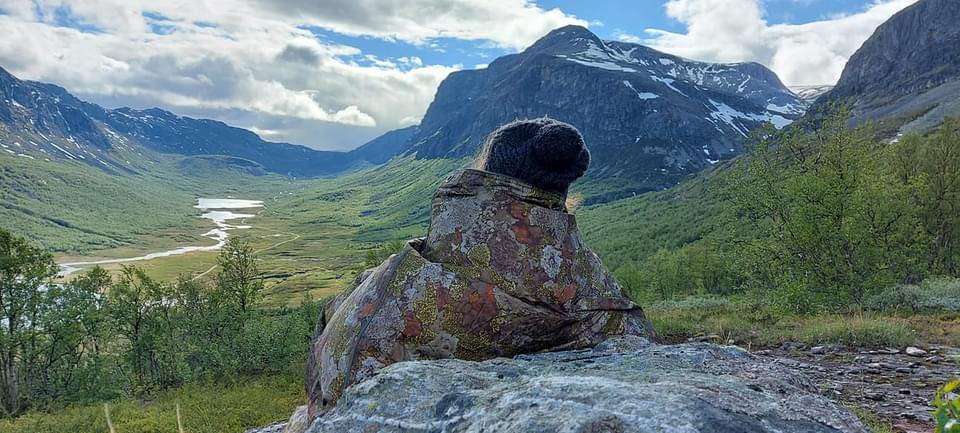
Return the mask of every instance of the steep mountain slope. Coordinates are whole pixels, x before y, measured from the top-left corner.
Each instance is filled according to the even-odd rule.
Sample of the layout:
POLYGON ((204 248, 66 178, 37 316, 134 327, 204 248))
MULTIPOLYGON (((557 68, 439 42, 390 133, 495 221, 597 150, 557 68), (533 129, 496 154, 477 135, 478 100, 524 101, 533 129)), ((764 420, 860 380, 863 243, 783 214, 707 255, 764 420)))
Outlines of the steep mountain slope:
POLYGON ((902 132, 925 131, 939 124, 944 117, 960 114, 960 24, 960 2, 953 0, 922 0, 898 13, 879 27, 875 32, 849 60, 836 87, 821 99, 815 108, 822 109, 827 102, 844 101, 853 105, 855 123, 883 119, 897 119, 904 124, 902 132))
POLYGON ((766 121, 781 127, 803 112, 804 104, 778 80, 775 74, 759 64, 713 64, 697 62, 662 53, 640 45, 602 40, 583 27, 569 26, 553 31, 521 53, 498 58, 485 69, 454 72, 442 83, 411 143, 418 158, 455 158, 474 154, 485 136, 500 124, 519 118, 550 116, 579 127, 592 151, 593 161, 588 177, 596 179, 627 179, 633 185, 620 192, 621 196, 673 186, 680 178, 735 155, 742 149, 739 140, 766 121))
MULTIPOLYGON (((127 172, 131 170, 127 161, 116 154, 119 149, 139 152, 145 148, 165 154, 192 156, 218 156, 221 164, 234 162, 244 166, 254 165, 266 171, 293 177, 310 177, 340 173, 358 166, 382 163, 405 149, 394 142, 403 140, 387 138, 349 153, 320 151, 292 144, 267 142, 248 130, 233 127, 217 121, 184 117, 159 109, 136 110, 128 108, 108 109, 78 99, 62 88, 51 84, 20 80, 0 67, 0 142, 1 150, 9 154, 36 157, 76 160, 113 172, 127 172)), ((409 130, 400 130, 389 137, 406 137, 409 130)))

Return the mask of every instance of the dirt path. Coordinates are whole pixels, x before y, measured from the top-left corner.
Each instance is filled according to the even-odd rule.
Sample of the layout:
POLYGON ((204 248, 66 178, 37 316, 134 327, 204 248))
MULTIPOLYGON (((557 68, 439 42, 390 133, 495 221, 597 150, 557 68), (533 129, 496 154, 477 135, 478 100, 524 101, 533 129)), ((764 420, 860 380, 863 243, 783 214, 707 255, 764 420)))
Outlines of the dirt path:
POLYGON ((936 389, 953 377, 960 377, 960 348, 940 346, 925 347, 918 351, 909 350, 910 354, 900 350, 859 350, 836 346, 822 346, 810 348, 794 343, 788 343, 779 348, 755 351, 758 356, 772 358, 777 362, 798 370, 811 379, 820 389, 823 394, 841 402, 867 408, 893 424, 903 433, 930 433, 935 429, 929 416, 933 409, 931 405, 936 389))

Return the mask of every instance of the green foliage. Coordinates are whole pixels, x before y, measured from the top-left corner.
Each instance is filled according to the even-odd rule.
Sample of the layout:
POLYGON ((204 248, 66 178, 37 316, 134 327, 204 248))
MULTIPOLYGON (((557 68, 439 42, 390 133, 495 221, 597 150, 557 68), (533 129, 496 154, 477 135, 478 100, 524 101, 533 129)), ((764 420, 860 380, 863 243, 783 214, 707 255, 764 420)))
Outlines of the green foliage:
POLYGON ((897 433, 897 430, 888 422, 879 417, 877 414, 867 409, 848 404, 846 405, 847 409, 861 420, 866 425, 870 432, 875 433, 897 433))
POLYGON ((924 231, 928 242, 925 246, 928 252, 925 258, 929 273, 936 275, 958 275, 960 271, 960 118, 946 119, 938 131, 929 137, 909 136, 893 146, 889 153, 893 154, 891 165, 895 174, 905 183, 916 182, 922 186, 916 204, 921 210, 924 231))
POLYGON ((683 341, 689 337, 715 335, 720 343, 732 341, 739 344, 764 346, 777 345, 787 341, 797 341, 811 345, 837 343, 858 347, 904 347, 916 343, 919 334, 906 324, 881 315, 853 315, 823 314, 804 316, 788 313, 777 315, 768 314, 770 310, 753 305, 757 301, 748 295, 722 297, 710 296, 706 297, 696 296, 651 304, 645 311, 660 335, 668 341, 683 341))
POLYGON ((0 414, 11 416, 20 413, 33 390, 30 385, 39 382, 39 386, 45 388, 55 387, 60 378, 47 376, 45 370, 49 365, 72 362, 70 354, 81 342, 77 337, 76 325, 68 317, 75 306, 82 310, 87 297, 79 290, 61 290, 54 288, 47 289, 45 283, 56 274, 57 268, 49 254, 28 244, 25 240, 0 229, 0 414), (76 305, 61 305, 60 300, 77 301, 76 305))
POLYGON ((936 409, 933 414, 933 419, 936 425, 936 433, 960 433, 960 396, 956 393, 960 392, 960 378, 950 382, 940 388, 936 394, 933 404, 936 409))
POLYGON ((718 295, 734 293, 741 284, 739 276, 730 259, 716 247, 708 243, 695 243, 673 250, 662 249, 648 258, 638 265, 628 265, 616 270, 616 276, 628 289, 632 297, 643 303, 659 300, 692 295, 714 294, 718 295))
POLYGON ((49 283, 56 270, 49 255, 0 230, 0 295, 6 318, 0 339, 4 416, 16 416, 28 408, 41 409, 68 403, 89 403, 122 397, 146 398, 165 390, 193 383, 230 383, 245 375, 282 373, 292 365, 301 365, 319 313, 319 304, 307 298, 299 308, 257 309, 260 287, 257 261, 248 245, 239 242, 230 245, 221 256, 217 286, 211 289, 184 278, 172 284, 154 280, 139 268, 125 267, 115 279, 98 266, 65 284, 49 283))
MULTIPOLYGON (((198 382, 155 393, 149 402, 126 398, 108 401, 112 423, 117 433, 177 433, 176 405, 179 404, 184 431, 191 433, 209 433, 242 432, 250 428, 261 427, 287 418, 292 410, 306 399, 303 388, 303 365, 299 362, 282 372, 240 377, 229 383, 198 382)), ((34 410, 12 419, 0 419, 0 431, 7 433, 109 433, 102 403, 72 405, 47 411, 34 410)))
POLYGON ((839 316, 834 320, 830 320, 808 323, 796 332, 797 341, 812 343, 839 343, 854 347, 905 347, 917 341, 917 334, 905 325, 887 320, 880 317, 851 317, 839 316))
POLYGON ((917 285, 898 285, 883 290, 867 299, 865 306, 870 311, 906 314, 949 312, 960 312, 960 280, 949 278, 936 278, 926 280, 917 285))
POLYGON ((377 246, 377 247, 367 251, 365 255, 364 265, 366 269, 372 268, 379 265, 390 256, 399 252, 404 246, 406 242, 402 240, 395 240, 386 244, 377 246))
POLYGON ((918 193, 912 178, 905 183, 884 168, 882 150, 873 140, 869 129, 847 129, 845 115, 826 120, 809 134, 797 128, 782 133, 768 129, 754 136, 747 155, 724 181, 721 191, 739 215, 754 226, 757 236, 742 247, 738 254, 749 284, 758 289, 780 291, 772 295, 801 314, 822 305, 837 307, 853 303, 862 303, 871 288, 886 286, 914 276, 919 272, 916 257, 921 236, 919 211, 913 204, 918 193))
POLYGON ((250 244, 236 238, 231 238, 222 249, 218 258, 218 264, 221 269, 217 277, 217 289, 227 303, 233 306, 240 314, 245 314, 261 299, 264 286, 263 280, 257 265, 253 250, 250 244))
POLYGON ((879 139, 871 126, 849 129, 843 112, 814 124, 803 124, 783 130, 763 129, 750 138, 746 155, 689 179, 669 190, 584 209, 577 213, 587 241, 614 271, 631 296, 644 304, 689 295, 750 293, 750 314, 759 320, 776 316, 866 309, 873 311, 954 311, 957 300, 954 290, 934 290, 930 282, 916 287, 917 282, 934 276, 957 277, 960 228, 960 120, 948 119, 938 131, 928 136, 910 135, 894 143, 879 139))

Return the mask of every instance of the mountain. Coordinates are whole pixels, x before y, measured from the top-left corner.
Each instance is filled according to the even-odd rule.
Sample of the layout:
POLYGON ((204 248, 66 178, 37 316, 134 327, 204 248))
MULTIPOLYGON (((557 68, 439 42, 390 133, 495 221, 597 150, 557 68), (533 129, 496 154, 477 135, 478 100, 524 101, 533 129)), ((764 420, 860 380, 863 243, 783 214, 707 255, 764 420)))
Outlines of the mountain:
POLYGON ((792 92, 805 103, 812 106, 819 98, 834 88, 834 86, 830 85, 813 85, 811 86, 790 86, 789 89, 792 92))
POLYGON ((185 163, 183 167, 210 166, 209 162, 215 160, 217 165, 236 165, 243 170, 265 171, 293 177, 312 177, 340 173, 361 166, 383 163, 404 149, 396 144, 410 135, 414 128, 396 131, 350 152, 319 151, 293 144, 267 142, 252 132, 216 121, 179 116, 161 109, 134 110, 130 108, 108 109, 80 100, 61 87, 50 84, 20 80, 0 67, 0 150, 10 154, 31 158, 37 157, 76 160, 113 172, 132 171, 123 152, 138 152, 139 146, 161 153, 194 157, 207 160, 202 164, 185 163))
POLYGON ((405 128, 390 131, 347 153, 349 159, 364 161, 373 164, 380 164, 388 162, 391 158, 405 152, 409 149, 409 143, 411 139, 417 131, 418 126, 410 126, 405 128))
POLYGON ((639 45, 614 41, 604 41, 583 27, 569 26, 554 30, 521 53, 498 58, 483 69, 454 72, 442 82, 418 129, 409 141, 418 158, 455 158, 474 155, 486 135, 502 124, 518 118, 549 116, 575 125, 583 134, 594 158, 587 177, 630 184, 620 196, 672 186, 685 176, 740 153, 742 140, 753 129, 768 121, 782 128, 804 112, 805 104, 782 84, 774 73, 757 63, 715 64, 687 60, 639 45))
POLYGON ((953 0, 922 0, 901 11, 877 28, 875 32, 849 60, 836 87, 821 99, 816 108, 821 109, 831 102, 842 101, 852 105, 855 124, 869 120, 896 119, 903 124, 902 132, 927 130, 939 124, 945 116, 960 115, 960 25, 960 2, 953 0))

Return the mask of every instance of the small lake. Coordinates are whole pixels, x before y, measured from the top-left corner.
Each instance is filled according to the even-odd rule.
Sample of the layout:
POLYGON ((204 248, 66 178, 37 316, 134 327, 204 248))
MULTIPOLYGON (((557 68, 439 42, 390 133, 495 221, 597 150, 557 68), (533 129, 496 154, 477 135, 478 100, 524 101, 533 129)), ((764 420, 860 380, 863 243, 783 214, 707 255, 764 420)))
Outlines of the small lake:
POLYGON ((229 230, 250 229, 251 225, 237 225, 229 224, 228 221, 250 219, 257 215, 250 213, 238 213, 231 210, 255 209, 263 207, 263 202, 255 200, 208 198, 197 198, 197 204, 193 207, 203 211, 199 218, 209 219, 216 227, 200 235, 217 242, 213 245, 199 246, 185 246, 170 250, 151 253, 146 255, 136 257, 65 263, 61 263, 59 276, 64 277, 74 273, 85 267, 99 265, 145 261, 165 257, 181 255, 193 252, 208 251, 217 251, 225 245, 229 236, 229 230))

